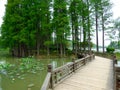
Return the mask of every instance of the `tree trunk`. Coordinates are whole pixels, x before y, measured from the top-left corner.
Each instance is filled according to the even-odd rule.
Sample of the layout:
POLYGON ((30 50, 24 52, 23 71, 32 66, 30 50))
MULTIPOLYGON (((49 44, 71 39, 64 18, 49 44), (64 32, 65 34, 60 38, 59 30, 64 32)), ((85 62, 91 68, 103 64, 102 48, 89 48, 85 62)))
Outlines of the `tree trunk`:
POLYGON ((64 56, 63 55, 63 46, 64 45, 60 44, 60 57, 64 56))
POLYGON ((86 40, 86 30, 85 26, 86 28, 85 24, 85 20, 84 16, 82 16, 82 20, 83 28, 83 45, 84 43, 83 48, 85 52, 86 48, 86 44, 85 46, 86 40))
POLYGON ((37 47, 36 52, 37 56, 39 56, 40 52, 39 53, 40 48, 40 44, 38 40, 37 42, 37 44, 36 49, 37 47))
POLYGON ((78 30, 76 26, 75 28, 75 55, 77 55, 78 49, 78 30))
POLYGON ((95 19, 96 23, 96 48, 97 52, 99 52, 99 48, 98 37, 98 7, 96 2, 95 9, 95 17, 96 21, 95 19))
POLYGON ((87 7, 88 15, 87 19, 88 31, 88 48, 89 54, 91 52, 90 45, 90 39, 91 41, 90 34, 90 20, 89 15, 90 17, 89 6, 89 1, 87 0, 87 7))
POLYGON ((51 55, 50 54, 49 46, 47 46, 47 56, 51 55))
POLYGON ((104 21, 103 12, 102 14, 102 31, 103 43, 103 54, 105 52, 104 47, 105 49, 104 40, 104 21))
POLYGON ((74 22, 73 17, 73 13, 72 15, 73 11, 71 14, 71 18, 72 30, 72 50, 75 50, 75 32, 74 27, 74 23, 73 20, 74 22))

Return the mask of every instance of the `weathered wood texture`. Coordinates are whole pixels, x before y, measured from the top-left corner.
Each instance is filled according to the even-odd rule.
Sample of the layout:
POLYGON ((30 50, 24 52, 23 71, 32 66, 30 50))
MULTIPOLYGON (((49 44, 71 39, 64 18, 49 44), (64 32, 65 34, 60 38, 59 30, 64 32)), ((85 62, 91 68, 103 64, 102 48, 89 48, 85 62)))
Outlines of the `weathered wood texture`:
POLYGON ((64 65, 53 70, 51 65, 48 65, 48 72, 52 74, 50 75, 47 74, 46 78, 42 86, 41 90, 47 90, 48 88, 49 87, 53 89, 56 85, 60 83, 64 80, 69 77, 74 73, 81 67, 85 65, 89 62, 95 58, 94 54, 92 55, 86 55, 86 57, 81 59, 75 60, 72 61, 74 62, 70 62, 64 65))
POLYGON ((44 82, 44 84, 41 88, 41 90, 48 90, 49 89, 50 83, 51 73, 48 73, 44 82))
POLYGON ((54 86, 54 90, 114 90, 113 87, 114 87, 113 68, 113 61, 105 58, 98 57, 96 56, 95 60, 94 60, 86 65, 84 66, 73 74, 72 76, 66 79, 55 87, 54 86))
POLYGON ((115 90, 120 90, 120 65, 119 67, 116 63, 114 66, 115 66, 115 70, 114 68, 115 74, 115 90))

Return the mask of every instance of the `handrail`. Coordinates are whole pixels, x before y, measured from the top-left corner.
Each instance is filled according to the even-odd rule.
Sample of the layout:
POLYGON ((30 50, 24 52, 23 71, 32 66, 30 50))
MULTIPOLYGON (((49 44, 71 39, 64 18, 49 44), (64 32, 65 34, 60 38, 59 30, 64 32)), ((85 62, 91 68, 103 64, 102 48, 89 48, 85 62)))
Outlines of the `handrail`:
POLYGON ((49 72, 46 77, 42 87, 41 86, 41 90, 47 90, 49 88, 51 76, 51 73, 49 72))
POLYGON ((54 88, 57 84, 61 82, 65 79, 71 75, 77 70, 84 65, 88 64, 87 63, 95 58, 95 56, 93 53, 92 55, 88 55, 85 57, 81 59, 75 60, 73 60, 73 61, 66 64, 53 70, 52 69, 52 65, 49 64, 48 67, 48 73, 44 82, 42 86, 41 90, 48 90, 49 86, 50 88, 54 88))
POLYGON ((119 66, 116 64, 115 64, 114 60, 113 63, 114 67, 113 65, 114 75, 114 79, 113 77, 114 81, 114 90, 118 90, 119 86, 119 84, 120 80, 119 82, 120 76, 119 78, 120 74, 120 66, 119 66))

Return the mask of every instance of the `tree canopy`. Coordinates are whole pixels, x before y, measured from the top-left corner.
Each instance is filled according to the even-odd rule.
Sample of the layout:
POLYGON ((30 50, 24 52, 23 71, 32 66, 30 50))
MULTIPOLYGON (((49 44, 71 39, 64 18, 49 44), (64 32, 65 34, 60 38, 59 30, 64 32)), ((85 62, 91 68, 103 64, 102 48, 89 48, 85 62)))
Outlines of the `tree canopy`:
POLYGON ((10 49, 10 51, 14 56, 18 56, 22 57, 32 55, 39 55, 44 52, 48 55, 50 54, 53 49, 57 51, 58 55, 62 56, 66 54, 67 53, 67 49, 69 45, 69 41, 71 41, 72 45, 72 51, 76 53, 75 54, 79 51, 88 49, 91 50, 91 40, 93 31, 96 31, 96 35, 98 36, 98 29, 99 31, 101 27, 104 31, 104 29, 107 29, 103 27, 108 23, 105 22, 106 18, 110 18, 108 13, 106 13, 106 8, 110 6, 110 1, 108 0, 97 0, 97 3, 96 0, 61 0, 63 1, 57 0, 8 0, 7 4, 6 5, 6 12, 4 17, 4 21, 1 28, 1 34, 2 34, 1 38, 2 46, 11 48, 10 49), (100 23, 104 23, 101 26, 100 23), (94 27, 96 24, 96 30, 94 27))

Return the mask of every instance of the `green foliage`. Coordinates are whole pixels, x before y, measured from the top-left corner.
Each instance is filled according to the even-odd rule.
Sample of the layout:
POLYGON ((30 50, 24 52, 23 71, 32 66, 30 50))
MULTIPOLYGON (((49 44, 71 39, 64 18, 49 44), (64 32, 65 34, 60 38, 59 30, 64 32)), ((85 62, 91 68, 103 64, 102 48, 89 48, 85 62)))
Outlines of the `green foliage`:
POLYGON ((91 49, 93 47, 93 43, 91 41, 90 43, 86 41, 87 42, 80 42, 81 47, 84 47, 82 48, 87 47, 90 45, 91 49))
POLYGON ((120 52, 116 52, 115 54, 118 61, 119 59, 120 61, 120 52))
POLYGON ((70 34, 69 19, 68 15, 68 11, 66 7, 67 7, 67 2, 68 1, 64 0, 62 2, 59 0, 54 0, 54 4, 53 9, 54 7, 53 20, 53 25, 55 26, 53 26, 55 34, 56 34, 55 42, 58 46, 60 49, 61 57, 62 55, 64 50, 63 50, 66 45, 67 39, 70 34))
POLYGON ((73 53, 73 51, 69 49, 66 50, 68 51, 66 51, 68 55, 72 55, 73 53))
MULTIPOLYGON (((72 44, 74 49, 78 49, 79 45, 79 42, 83 41, 84 43, 83 47, 86 48, 87 46, 87 42, 86 44, 88 38, 91 38, 92 32, 92 26, 94 21, 94 13, 95 11, 98 15, 100 15, 102 11, 101 7, 105 7, 109 5, 109 2, 105 3, 104 2, 106 1, 97 0, 99 1, 93 0, 87 0, 86 2, 83 0, 61 0, 63 1, 58 0, 54 0, 54 4, 51 0, 30 0, 32 1, 26 0, 8 0, 8 2, 6 6, 6 10, 3 23, 1 28, 1 32, 2 36, 0 39, 0 44, 2 44, 2 46, 10 48, 14 56, 23 56, 21 57, 29 56, 32 50, 36 50, 37 55, 39 55, 39 51, 42 50, 42 51, 47 50, 48 54, 49 52, 49 45, 51 48, 52 42, 61 50, 58 51, 62 54, 66 52, 63 50, 69 46, 68 41, 71 37, 72 35, 72 44), (51 34, 55 33, 54 34, 54 35, 51 34)), ((108 17, 109 16, 104 16, 105 21, 108 17)))
POLYGON ((12 77, 16 77, 19 73, 19 75, 25 73, 25 72, 32 73, 36 73, 37 71, 44 70, 44 64, 39 62, 40 61, 36 61, 33 57, 29 57, 27 58, 23 58, 19 60, 19 64, 15 64, 5 63, 1 63, 0 66, 0 73, 3 74, 7 75, 7 73, 10 77, 12 74, 12 77))
POLYGON ((53 44, 53 42, 51 41, 46 41, 45 40, 44 45, 49 47, 49 46, 53 44))
POLYGON ((108 53, 112 53, 116 50, 115 49, 111 47, 107 47, 106 50, 108 53))
POLYGON ((114 49, 119 49, 120 47, 120 41, 116 42, 118 41, 112 41, 109 45, 109 47, 116 48, 114 49))
MULTIPOLYGON (((117 37, 117 39, 120 40, 120 17, 118 17, 118 18, 114 20, 114 25, 111 31, 112 32, 111 35, 113 38, 113 39, 117 37)), ((119 44, 120 41, 118 42, 119 44)))
POLYGON ((52 33, 50 29, 50 12, 49 10, 50 6, 50 2, 49 0, 45 0, 41 1, 37 0, 31 1, 27 0, 23 1, 19 0, 16 1, 8 0, 8 2, 6 6, 6 13, 4 17, 4 21, 2 27, 2 32, 1 30, 2 36, 2 44, 4 47, 8 47, 12 50, 13 48, 15 51, 15 53, 19 53, 21 55, 16 55, 19 56, 23 55, 23 56, 25 56, 27 53, 28 52, 27 50, 35 48, 41 40, 43 43, 41 46, 44 46, 44 43, 47 39, 47 41, 50 40, 51 34, 52 33), (24 55, 22 52, 23 52, 26 54, 24 55), (22 49, 22 47, 26 47, 24 48, 22 49), (20 52, 18 51, 23 50, 20 52), (44 36, 44 40, 43 38, 44 36), (37 42, 37 45, 36 44, 37 42), (18 50, 17 49, 18 47, 18 50))

